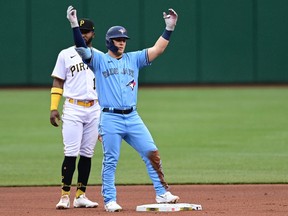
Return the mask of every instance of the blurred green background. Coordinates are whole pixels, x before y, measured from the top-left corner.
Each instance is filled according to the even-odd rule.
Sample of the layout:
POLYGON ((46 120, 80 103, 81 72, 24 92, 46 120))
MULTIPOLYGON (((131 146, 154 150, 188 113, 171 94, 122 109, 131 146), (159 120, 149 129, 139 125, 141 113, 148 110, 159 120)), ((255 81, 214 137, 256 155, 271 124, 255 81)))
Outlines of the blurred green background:
MULTIPOLYGON (((161 13, 171 7, 178 13, 179 19, 166 52, 150 66, 140 72, 140 86, 168 84, 199 86, 203 84, 218 84, 213 87, 187 88, 140 88, 139 95, 138 110, 151 132, 160 150, 167 181, 174 184, 192 183, 288 183, 288 153, 287 149, 288 133, 287 119, 288 101, 288 87, 271 87, 214 87, 220 84, 288 84, 288 78, 288 22, 288 0, 282 0, 125 0, 120 1, 67 0, 63 1, 23 0, 13 1, 1 0, 0 12, 3 17, 0 21, 3 30, 0 38, 1 48, 0 98, 1 102, 0 117, 0 186, 13 185, 60 185, 60 172, 63 156, 61 129, 52 127, 49 121, 50 89, 3 89, 2 87, 24 86, 29 87, 50 87, 52 83, 51 74, 59 52, 66 47, 73 45, 72 33, 66 15, 67 6, 72 5, 77 8, 78 17, 88 17, 94 20, 96 36, 93 43, 99 50, 106 51, 104 40, 107 29, 115 24, 125 26, 131 39, 127 45, 127 51, 139 50, 153 45, 166 27, 161 13)), ((144 165, 136 152, 123 142, 121 157, 117 171, 117 184, 150 184, 144 165)), ((102 154, 101 143, 97 143, 90 181, 91 184, 101 184, 101 168, 102 154)))
POLYGON ((78 17, 88 17, 94 20, 96 28, 96 37, 93 44, 101 50, 106 52, 104 37, 108 28, 114 25, 121 25, 126 27, 131 38, 127 44, 126 52, 153 46, 165 27, 161 13, 171 7, 180 15, 169 46, 163 56, 153 62, 153 66, 145 69, 140 76, 140 83, 145 84, 158 84, 231 83, 288 83, 288 77, 288 27, 288 0, 282 0, 144 0, 101 1, 89 0, 17 0, 17 4, 10 0, 1 0, 0 12, 2 16, 0 23, 2 30, 0 41, 2 51, 0 55, 1 63, 0 86, 21 85, 30 86, 51 85, 50 75, 54 67, 59 51, 67 47, 73 45, 72 32, 66 16, 67 7, 72 4, 77 10, 78 17))
MULTIPOLYGON (((249 88, 236 87, 232 88, 212 88, 139 88, 139 96, 138 111, 151 132, 160 151, 166 179, 170 184, 225 183, 288 183, 288 153, 287 149, 288 135, 287 113, 288 107, 288 88, 283 87, 249 88)), ((60 185, 60 171, 63 158, 63 148, 61 132, 61 128, 55 128, 49 123, 50 88, 30 90, 21 89, 7 90, 0 90, 1 107, 0 112, 1 120, 0 129, 1 133, 0 146, 0 186, 17 185, 60 185)), ((116 184, 151 184, 144 165, 138 154, 124 142, 117 171, 116 184)), ((102 152, 101 143, 97 143, 90 180, 90 184, 101 184, 101 172, 102 152)), ((74 184, 76 184, 77 170, 74 175, 74 184)))

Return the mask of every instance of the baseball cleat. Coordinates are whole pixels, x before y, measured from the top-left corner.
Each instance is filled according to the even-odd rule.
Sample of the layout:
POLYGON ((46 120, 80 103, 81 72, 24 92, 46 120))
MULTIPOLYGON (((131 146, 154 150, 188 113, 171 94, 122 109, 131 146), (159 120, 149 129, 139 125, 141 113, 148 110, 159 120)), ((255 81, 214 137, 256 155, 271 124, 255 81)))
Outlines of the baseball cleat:
POLYGON ((70 208, 70 200, 69 195, 63 195, 60 199, 60 200, 56 206, 56 209, 66 209, 70 208))
POLYGON ((156 197, 156 201, 158 204, 163 203, 177 203, 180 198, 177 196, 173 195, 169 192, 167 192, 161 195, 157 195, 156 197))
POLYGON ((77 199, 75 196, 73 204, 74 208, 95 208, 99 205, 98 204, 97 202, 93 202, 88 199, 85 195, 86 194, 84 194, 80 195, 77 199))
POLYGON ((105 205, 105 210, 108 212, 120 212, 122 209, 123 208, 114 201, 112 201, 108 203, 105 205))

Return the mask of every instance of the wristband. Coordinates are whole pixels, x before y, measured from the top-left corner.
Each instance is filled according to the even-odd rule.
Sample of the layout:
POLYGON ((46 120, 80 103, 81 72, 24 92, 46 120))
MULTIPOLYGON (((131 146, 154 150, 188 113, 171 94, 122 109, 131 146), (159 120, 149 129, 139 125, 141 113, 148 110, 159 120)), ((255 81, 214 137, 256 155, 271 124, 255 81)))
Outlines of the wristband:
POLYGON ((163 38, 169 41, 170 37, 172 33, 172 31, 170 31, 166 29, 165 29, 162 35, 163 38))
POLYGON ((52 87, 51 90, 51 104, 50 108, 51 112, 53 110, 57 110, 59 105, 60 100, 63 93, 63 89, 55 87, 52 87))

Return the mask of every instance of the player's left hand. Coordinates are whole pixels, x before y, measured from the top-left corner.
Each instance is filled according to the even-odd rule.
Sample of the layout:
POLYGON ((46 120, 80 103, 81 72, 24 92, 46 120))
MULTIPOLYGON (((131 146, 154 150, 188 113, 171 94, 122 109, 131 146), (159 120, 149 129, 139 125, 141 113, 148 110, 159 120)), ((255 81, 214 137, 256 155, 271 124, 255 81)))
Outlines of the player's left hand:
POLYGON ((163 12, 163 17, 165 21, 166 25, 166 30, 170 31, 174 31, 177 21, 178 17, 177 13, 171 8, 169 10, 169 14, 165 14, 167 13, 163 12))
POLYGON ((99 133, 98 138, 98 139, 102 144, 102 137, 99 133))
POLYGON ((73 6, 69 6, 67 10, 67 18, 69 21, 71 25, 71 28, 79 27, 77 16, 77 12, 75 8, 73 6))

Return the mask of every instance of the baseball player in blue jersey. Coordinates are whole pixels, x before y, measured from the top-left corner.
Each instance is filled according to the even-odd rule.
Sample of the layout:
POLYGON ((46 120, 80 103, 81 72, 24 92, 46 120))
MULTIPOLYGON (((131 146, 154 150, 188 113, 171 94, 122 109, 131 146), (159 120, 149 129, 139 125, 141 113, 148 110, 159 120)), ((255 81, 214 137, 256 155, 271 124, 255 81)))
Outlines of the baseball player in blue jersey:
POLYGON ((126 42, 129 38, 126 29, 121 26, 113 26, 107 31, 106 38, 106 46, 108 50, 107 54, 96 52, 87 47, 81 36, 79 29, 77 18, 76 11, 72 6, 68 6, 67 17, 72 27, 77 51, 95 74, 96 78, 96 88, 98 92, 99 102, 102 109, 99 127, 99 132, 102 138, 103 151, 102 182, 102 193, 104 200, 106 211, 113 212, 122 210, 122 208, 116 201, 115 173, 120 153, 121 143, 123 139, 138 152, 145 164, 156 193, 156 203, 176 203, 180 197, 171 194, 168 190, 168 185, 165 180, 160 157, 158 150, 150 133, 140 117, 136 109, 137 100, 139 69, 144 67, 150 65, 153 60, 163 53, 169 42, 170 37, 175 28, 178 17, 177 13, 173 9, 169 9, 169 14, 163 13, 166 27, 163 33, 152 47, 138 51, 125 53, 126 42))

